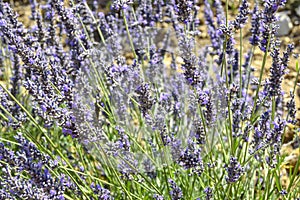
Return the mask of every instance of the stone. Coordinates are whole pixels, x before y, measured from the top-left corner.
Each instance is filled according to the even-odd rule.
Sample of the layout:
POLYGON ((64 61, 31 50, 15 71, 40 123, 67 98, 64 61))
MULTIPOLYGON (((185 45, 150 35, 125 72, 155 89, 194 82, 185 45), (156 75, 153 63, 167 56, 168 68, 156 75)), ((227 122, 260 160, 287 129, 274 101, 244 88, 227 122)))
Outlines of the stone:
POLYGON ((295 10, 295 12, 299 18, 300 16, 300 6, 298 6, 295 10))
POLYGON ((280 12, 277 14, 278 20, 277 25, 278 23, 279 27, 278 31, 277 36, 287 36, 291 31, 293 27, 292 21, 291 20, 289 16, 288 17, 288 12, 280 12))

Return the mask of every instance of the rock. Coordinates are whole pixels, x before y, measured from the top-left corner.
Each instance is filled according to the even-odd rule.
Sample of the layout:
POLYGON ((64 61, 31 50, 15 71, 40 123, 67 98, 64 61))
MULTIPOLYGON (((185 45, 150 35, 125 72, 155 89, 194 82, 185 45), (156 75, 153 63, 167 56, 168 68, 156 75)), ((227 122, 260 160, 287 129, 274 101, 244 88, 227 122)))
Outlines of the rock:
POLYGON ((277 24, 279 25, 279 29, 278 30, 277 36, 287 36, 289 34, 293 27, 293 25, 289 16, 288 17, 288 12, 280 12, 277 14, 279 22, 278 20, 277 24))
POLYGON ((300 17, 300 6, 299 6, 295 9, 295 13, 299 16, 297 17, 300 17))
POLYGON ((300 25, 300 17, 299 17, 295 15, 293 15, 291 19, 294 26, 296 26, 300 25))

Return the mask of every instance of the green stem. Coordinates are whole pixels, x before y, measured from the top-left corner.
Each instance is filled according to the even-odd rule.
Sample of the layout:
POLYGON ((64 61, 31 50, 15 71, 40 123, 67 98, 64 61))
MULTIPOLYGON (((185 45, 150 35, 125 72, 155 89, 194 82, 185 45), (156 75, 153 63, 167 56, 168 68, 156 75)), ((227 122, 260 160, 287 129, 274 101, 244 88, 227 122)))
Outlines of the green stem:
POLYGON ((254 115, 256 110, 257 102, 258 97, 261 84, 262 80, 262 78, 264 71, 266 63, 266 59, 267 59, 268 52, 270 45, 271 39, 271 35, 269 35, 268 40, 267 46, 264 54, 262 66, 260 72, 259 80, 257 90, 256 88, 256 93, 255 95, 253 108, 251 116, 250 120, 251 119, 252 119, 254 115))
POLYGON ((241 99, 242 95, 242 88, 243 90, 242 83, 242 69, 243 53, 243 40, 242 33, 242 29, 240 29, 240 57, 239 72, 240 85, 239 96, 241 99))
POLYGON ((122 11, 122 12, 123 19, 125 26, 128 37, 129 42, 133 53, 134 54, 134 58, 137 59, 137 57, 134 45, 132 39, 132 38, 129 31, 127 19, 125 13, 123 9, 122 11))

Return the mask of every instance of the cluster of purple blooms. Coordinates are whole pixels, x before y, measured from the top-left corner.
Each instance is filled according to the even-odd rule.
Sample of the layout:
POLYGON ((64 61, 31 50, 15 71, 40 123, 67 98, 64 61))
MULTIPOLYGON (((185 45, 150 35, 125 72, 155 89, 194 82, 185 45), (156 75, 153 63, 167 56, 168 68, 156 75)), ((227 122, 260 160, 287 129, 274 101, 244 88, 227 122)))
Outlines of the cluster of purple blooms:
POLYGON ((45 199, 64 199, 63 193, 68 189, 76 189, 68 177, 64 177, 64 173, 56 178, 49 172, 57 167, 57 162, 52 160, 48 155, 41 153, 35 145, 27 140, 20 134, 15 137, 20 147, 15 153, 2 143, 0 143, 1 174, 1 178, 0 185, 1 189, 0 194, 1 199, 18 199, 15 197, 22 198, 45 199))
MULTIPOLYGON (((282 102, 283 94, 281 86, 294 46, 290 44, 284 53, 280 56, 280 43, 276 38, 276 11, 286 3, 282 0, 265 0, 263 5, 256 4, 251 12, 248 0, 242 0, 236 17, 231 21, 227 20, 220 0, 214 0, 212 6, 208 0, 202 5, 196 0, 136 0, 114 0, 111 4, 111 12, 107 14, 99 12, 98 1, 71 1, 68 6, 59 0, 49 0, 44 4, 38 5, 35 0, 31 1, 33 27, 24 27, 9 4, 0 0, 0 46, 10 58, 12 65, 11 78, 7 89, 0 87, 0 105, 1 123, 4 128, 20 131, 29 124, 30 118, 29 113, 48 131, 58 127, 65 136, 70 136, 81 144, 90 153, 95 153, 95 148, 102 149, 104 154, 113 159, 108 165, 113 165, 123 181, 133 180, 143 162, 145 155, 136 154, 136 144, 152 149, 150 162, 162 156, 165 149, 170 149, 173 165, 184 171, 188 171, 190 176, 202 176, 205 166, 203 159, 206 155, 205 144, 217 144, 216 137, 225 137, 220 129, 225 124, 228 134, 225 139, 232 145, 238 141, 250 145, 249 154, 261 162, 265 162, 271 167, 275 167, 280 150, 282 137, 286 123, 284 119, 282 102), (263 82, 255 80, 251 74, 251 63, 253 52, 249 52, 241 62, 242 56, 235 44, 235 32, 243 27, 251 19, 251 35, 248 42, 254 47, 258 45, 263 53, 270 53, 273 62, 270 68, 270 77, 263 82), (202 47, 197 46, 200 24, 199 13, 200 6, 204 6, 204 18, 211 44, 202 47), (263 89, 256 97, 249 94, 250 86, 263 89), (166 64, 166 60, 170 60, 170 64, 166 64)), ((16 197, 42 199, 64 199, 64 194, 73 190, 81 194, 70 178, 53 172, 57 166, 53 160, 39 151, 35 145, 18 133, 16 140, 20 145, 15 152, 9 149, 11 145, 6 146, 0 142, 0 165, 2 169, 0 183, 0 198, 16 199, 16 197)), ((246 170, 235 156, 236 151, 232 153, 223 170, 227 173, 224 180, 230 184, 237 183, 246 170)), ((183 190, 170 178, 167 182, 170 189, 169 194, 172 200, 184 199, 183 190)), ((94 183, 89 187, 98 199, 113 199, 110 191, 94 183)), ((295 124, 295 105, 293 93, 291 99, 286 106, 288 110, 288 122, 295 124)), ((206 199, 212 199, 214 188, 207 186, 202 192, 206 195, 206 199)), ((144 166, 148 174, 156 174, 151 167, 144 166)), ((0 67, 4 66, 5 57, 0 53, 0 67)), ((156 199, 165 199, 161 194, 151 194, 156 199)), ((96 154, 94 159, 105 160, 102 154, 96 154)), ((162 161, 162 167, 166 165, 167 161, 162 161)))

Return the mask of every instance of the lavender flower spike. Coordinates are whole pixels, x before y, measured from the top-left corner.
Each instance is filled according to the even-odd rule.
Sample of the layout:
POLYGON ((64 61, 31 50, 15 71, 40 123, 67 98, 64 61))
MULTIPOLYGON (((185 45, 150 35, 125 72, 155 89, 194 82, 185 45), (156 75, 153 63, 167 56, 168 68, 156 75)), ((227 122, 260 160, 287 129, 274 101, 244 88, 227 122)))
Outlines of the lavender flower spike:
POLYGON ((259 45, 260 26, 261 14, 260 10, 259 9, 258 4, 256 4, 252 12, 251 27, 250 31, 252 34, 250 38, 249 39, 251 45, 255 46, 259 45))
POLYGON ((238 181, 238 180, 242 175, 244 171, 244 168, 241 166, 236 157, 231 157, 230 160, 229 166, 226 166, 226 170, 228 174, 227 178, 226 176, 226 181, 229 183, 234 183, 238 181))
POLYGON ((172 190, 170 191, 171 199, 174 200, 178 200, 182 199, 183 195, 181 188, 178 186, 176 184, 172 179, 169 179, 170 186, 172 190))
POLYGON ((127 9, 129 5, 133 3, 132 0, 114 0, 111 7, 113 11, 114 10, 118 11, 122 9, 125 10, 127 9))
POLYGON ((247 21, 249 13, 250 13, 249 7, 248 0, 243 0, 239 8, 239 13, 236 17, 234 21, 232 22, 232 26, 233 25, 235 29, 239 29, 243 27, 247 21))

